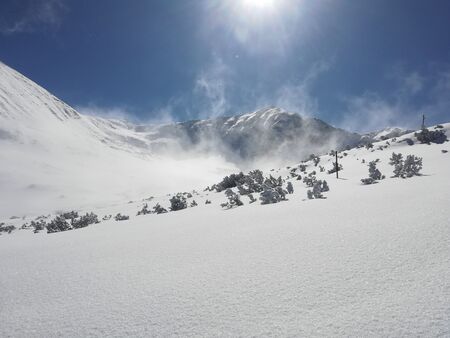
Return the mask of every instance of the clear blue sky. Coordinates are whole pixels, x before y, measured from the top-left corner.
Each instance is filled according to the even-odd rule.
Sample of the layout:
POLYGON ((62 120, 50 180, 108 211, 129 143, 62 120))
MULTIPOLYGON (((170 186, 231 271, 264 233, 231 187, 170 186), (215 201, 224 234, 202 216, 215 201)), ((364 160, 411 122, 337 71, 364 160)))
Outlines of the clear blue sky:
POLYGON ((419 115, 426 112, 430 123, 450 121, 450 0, 438 0, 223 0, 1 0, 0 5, 0 60, 21 72, 80 110, 113 115, 127 114, 142 121, 167 117, 179 120, 244 112, 268 105, 276 105, 305 114, 315 116, 337 125, 359 130, 375 128, 388 124, 415 126, 420 124, 419 115))

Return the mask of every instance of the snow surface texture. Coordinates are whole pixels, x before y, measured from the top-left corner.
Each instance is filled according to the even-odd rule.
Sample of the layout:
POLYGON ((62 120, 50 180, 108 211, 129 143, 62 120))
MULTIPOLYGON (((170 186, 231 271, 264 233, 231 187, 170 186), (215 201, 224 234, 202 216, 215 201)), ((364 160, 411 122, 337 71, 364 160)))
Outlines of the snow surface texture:
MULTIPOLYGON (((293 183, 294 191, 287 201, 269 205, 252 204, 243 196, 244 206, 222 211, 219 204, 226 200, 224 193, 204 192, 192 195, 200 206, 166 214, 135 216, 145 201, 87 210, 102 215, 121 213, 130 215, 130 221, 105 221, 83 229, 47 235, 22 229, 0 237, 0 337, 99 336, 308 336, 393 336, 450 336, 450 166, 449 143, 410 146, 402 140, 415 137, 411 134, 392 140, 375 143, 373 149, 360 148, 340 153, 343 169, 339 179, 318 170, 311 161, 306 163, 308 172, 316 170, 318 179, 327 179, 330 189, 323 199, 307 200, 305 183, 287 177, 291 168, 270 171, 293 183), (392 152, 423 157, 423 175, 407 179, 392 178, 392 167, 388 163, 392 152), (377 184, 365 186, 359 180, 368 176, 368 163, 377 159, 377 168, 387 177, 377 184), (206 198, 213 202, 205 205, 206 198)), ((158 196, 148 202, 151 207, 158 202, 167 207, 170 196, 158 196)), ((322 156, 319 164, 331 169, 334 156, 322 156)), ((3 221, 19 225, 28 219, 3 221)), ((449 133, 450 123, 444 128, 449 133)))

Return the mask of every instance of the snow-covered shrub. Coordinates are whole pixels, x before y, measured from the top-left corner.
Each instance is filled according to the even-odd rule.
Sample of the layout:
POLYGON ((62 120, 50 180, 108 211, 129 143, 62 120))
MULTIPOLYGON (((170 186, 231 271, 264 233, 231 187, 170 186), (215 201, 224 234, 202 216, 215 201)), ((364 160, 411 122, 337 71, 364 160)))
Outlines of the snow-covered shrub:
POLYGON ((107 221, 105 220, 110 220, 112 217, 112 215, 107 215, 103 216, 102 220, 107 221))
POLYGON ((372 161, 370 162, 369 163, 369 177, 375 180, 379 180, 384 179, 384 177, 376 166, 377 161, 372 161))
POLYGON ((292 194, 294 191, 293 186, 291 182, 288 182, 286 188, 286 192, 287 190, 288 194, 292 194))
POLYGON ((379 159, 369 162, 369 178, 365 178, 361 179, 362 184, 364 185, 368 185, 376 183, 378 183, 376 182, 385 178, 385 176, 381 174, 381 172, 377 169, 376 164, 378 161, 379 163, 379 159))
POLYGON ((264 177, 262 171, 258 170, 254 170, 245 175, 242 172, 238 174, 233 174, 224 178, 220 183, 213 185, 212 188, 219 192, 223 191, 227 189, 237 187, 241 195, 246 195, 250 193, 253 193, 262 191, 262 185, 264 181, 264 177))
POLYGON ((74 211, 69 211, 71 212, 66 212, 60 215, 66 219, 74 219, 79 217, 78 212, 74 211))
POLYGON ((303 183, 305 183, 307 187, 312 187, 315 181, 316 181, 316 177, 312 175, 307 175, 309 176, 304 176, 303 179, 303 183))
POLYGON ((378 182, 372 178, 368 177, 370 178, 365 178, 361 179, 362 184, 364 185, 368 185, 373 184, 378 182))
POLYGON ((397 154, 393 152, 389 163, 390 165, 394 166, 394 177, 400 177, 400 175, 403 169, 403 155, 400 153, 397 154))
POLYGON ((415 176, 420 176, 420 172, 422 168, 422 158, 412 155, 408 155, 404 161, 402 154, 397 154, 393 153, 389 163, 394 166, 394 177, 408 178, 415 176))
POLYGON ((169 200, 171 205, 170 210, 173 211, 177 211, 188 208, 187 207, 187 203, 186 199, 181 193, 178 194, 174 196, 169 200))
POLYGON ((402 172, 400 176, 404 178, 407 178, 415 176, 420 176, 420 172, 422 168, 422 158, 414 156, 415 155, 408 155, 405 160, 403 164, 403 168, 402 172))
POLYGON ((225 192, 226 197, 228 198, 228 202, 226 203, 221 204, 222 207, 229 209, 243 205, 243 203, 240 199, 240 196, 231 189, 227 189, 225 192))
POLYGON ((52 233, 70 230, 72 230, 72 226, 67 222, 66 218, 62 215, 60 215, 47 224, 47 233, 52 233))
POLYGON ((237 186, 240 195, 246 195, 262 191, 262 183, 264 179, 262 176, 255 179, 255 178, 249 175, 246 175, 242 181, 237 186))
POLYGON ((305 172, 306 170, 306 165, 302 164, 299 165, 299 169, 301 172, 305 172))
POLYGON ((205 202, 205 204, 211 204, 212 202, 211 201, 207 199, 205 202))
POLYGON ((307 190, 307 195, 308 199, 321 199, 325 197, 321 193, 329 191, 329 187, 326 181, 318 180, 313 182, 312 190, 307 190))
POLYGON ((152 213, 150 209, 149 211, 148 205, 147 203, 143 205, 142 209, 137 212, 137 216, 141 215, 145 215, 150 214, 152 213))
POLYGON ((269 177, 264 180, 263 189, 266 187, 272 188, 281 187, 283 183, 282 177, 280 175, 278 178, 274 178, 271 174, 269 177))
POLYGON ((213 185, 213 187, 218 193, 227 189, 236 187, 238 184, 242 184, 243 182, 242 181, 244 177, 244 175, 241 171, 239 174, 232 174, 229 176, 224 177, 222 181, 217 184, 213 185))
POLYGON ((17 228, 13 225, 5 225, 4 223, 0 223, 0 235, 3 232, 8 232, 6 233, 10 234, 17 228))
POLYGON ((194 200, 190 203, 190 207, 193 207, 198 206, 197 202, 194 200))
POLYGON ((260 194, 260 198, 261 204, 271 204, 286 200, 286 193, 288 193, 281 188, 282 187, 276 186, 278 187, 273 187, 265 186, 265 189, 260 194))
POLYGON ((39 220, 35 220, 31 221, 30 225, 33 229, 34 227, 34 233, 38 233, 40 231, 44 230, 46 226, 46 223, 44 219, 37 219, 39 220))
POLYGON ((441 144, 447 141, 447 137, 444 130, 435 130, 431 131, 426 128, 424 128, 419 132, 414 134, 414 135, 420 143, 430 144, 432 143, 441 144))
MULTIPOLYGON (((330 174, 336 173, 337 169, 336 167, 336 163, 334 161, 333 166, 331 169, 327 171, 329 175, 330 174)), ((341 171, 343 170, 343 168, 342 164, 339 164, 338 166, 338 170, 341 171)))
POLYGON ((252 194, 249 194, 248 196, 250 200, 249 203, 251 204, 257 201, 252 194))
POLYGON ((95 214, 91 212, 92 213, 87 213, 79 218, 80 219, 74 219, 72 222, 72 224, 73 228, 78 229, 76 228, 81 228, 89 226, 89 225, 99 223, 98 216, 95 214))
POLYGON ((120 221, 129 220, 129 216, 125 215, 121 215, 119 212, 114 218, 116 221, 120 221))
POLYGON ((161 206, 158 202, 153 208, 153 212, 157 214, 160 214, 167 213, 167 210, 165 208, 161 207, 161 206))
POLYGON ((442 149, 441 152, 444 153, 448 153, 448 150, 442 149))
POLYGON ((309 160, 313 161, 314 164, 317 168, 317 164, 318 165, 320 161, 320 157, 316 156, 315 154, 311 154, 309 157, 309 160))

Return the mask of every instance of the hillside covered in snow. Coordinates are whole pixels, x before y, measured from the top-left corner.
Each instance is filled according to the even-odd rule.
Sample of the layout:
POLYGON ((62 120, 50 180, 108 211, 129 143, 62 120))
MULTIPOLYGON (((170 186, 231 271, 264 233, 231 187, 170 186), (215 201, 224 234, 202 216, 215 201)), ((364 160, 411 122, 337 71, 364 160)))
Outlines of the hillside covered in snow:
MULTIPOLYGON (((334 173, 335 153, 327 154, 285 167, 248 175, 233 175, 210 183, 205 190, 176 190, 171 193, 98 208, 77 209, 70 213, 6 219, 0 222, 12 232, 0 236, 0 268, 2 272, 0 300, 0 336, 149 336, 446 336, 450 329, 450 217, 449 142, 422 144, 420 134, 410 134, 338 152, 339 178, 334 173), (97 223, 82 225, 82 214, 95 213, 97 223)), ((450 124, 428 128, 442 135, 450 132, 450 124)))
POLYGON ((234 117, 161 125, 140 125, 82 115, 28 79, 0 63, 0 321, 1 337, 98 336, 444 336, 450 333, 450 196, 449 123, 405 134, 405 130, 389 128, 362 136, 334 128, 321 121, 271 108, 234 117), (296 158, 281 167, 269 167, 271 151, 296 158), (239 161, 256 165, 244 171, 239 161))
POLYGON ((119 202, 150 194, 159 194, 178 189, 200 188, 228 174, 238 171, 261 167, 266 168, 284 163, 293 163, 306 158, 312 153, 323 154, 333 149, 342 149, 374 141, 379 133, 371 135, 360 135, 335 128, 318 119, 308 118, 276 108, 268 108, 238 116, 156 125, 140 125, 81 114, 32 81, 0 62, 0 171, 0 192, 7 197, 0 200, 0 215, 9 216, 24 213, 38 213, 44 210, 49 212, 71 208, 119 202))

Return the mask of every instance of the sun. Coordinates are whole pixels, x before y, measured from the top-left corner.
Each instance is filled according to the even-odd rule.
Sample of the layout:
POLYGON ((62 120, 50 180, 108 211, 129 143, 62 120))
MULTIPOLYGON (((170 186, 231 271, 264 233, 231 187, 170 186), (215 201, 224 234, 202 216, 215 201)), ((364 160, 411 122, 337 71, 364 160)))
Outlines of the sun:
POLYGON ((269 10, 274 8, 275 6, 276 0, 241 0, 243 5, 244 6, 250 9, 269 10))

